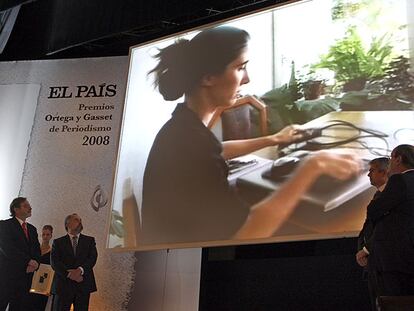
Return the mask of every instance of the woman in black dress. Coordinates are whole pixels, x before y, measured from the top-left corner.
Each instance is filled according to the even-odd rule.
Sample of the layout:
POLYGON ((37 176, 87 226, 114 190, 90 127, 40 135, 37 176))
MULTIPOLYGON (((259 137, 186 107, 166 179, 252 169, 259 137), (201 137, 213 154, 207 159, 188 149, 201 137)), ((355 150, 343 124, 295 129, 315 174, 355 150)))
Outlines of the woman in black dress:
MULTIPOLYGON (((53 227, 50 225, 44 225, 42 229, 42 233, 41 252, 40 263, 50 265, 50 261, 51 247, 50 242, 52 238, 53 232, 53 227)), ((46 307, 49 297, 44 295, 38 294, 32 294, 33 306, 33 311, 44 311, 46 307)))

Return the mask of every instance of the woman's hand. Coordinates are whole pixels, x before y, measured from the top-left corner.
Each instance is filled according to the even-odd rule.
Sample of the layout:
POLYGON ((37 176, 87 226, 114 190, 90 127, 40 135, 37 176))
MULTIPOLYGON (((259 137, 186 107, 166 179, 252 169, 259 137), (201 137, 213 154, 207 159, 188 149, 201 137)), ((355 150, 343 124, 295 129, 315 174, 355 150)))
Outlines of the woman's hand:
POLYGON ((303 134, 304 130, 298 125, 294 124, 286 127, 281 130, 277 133, 270 136, 273 145, 288 145, 296 141, 297 141, 303 137, 303 134))
POLYGON ((294 211, 302 197, 314 183, 317 178, 322 175, 328 175, 341 180, 345 180, 360 173, 362 169, 362 162, 357 155, 348 151, 336 150, 326 150, 316 152, 304 159, 303 164, 299 166, 291 178, 286 181, 278 190, 265 199, 259 202, 252 207, 248 218, 235 236, 236 239, 243 239, 266 238, 271 236, 281 227, 294 211))
POLYGON ((327 175, 335 178, 341 180, 345 180, 360 173, 363 168, 363 164, 360 158, 354 153, 344 150, 339 149, 335 150, 325 150, 316 152, 307 159, 304 164, 309 166, 313 168, 313 170, 318 176, 323 175, 327 175))
POLYGON ((281 146, 285 146, 303 137, 303 131, 299 125, 291 125, 284 128, 276 134, 264 136, 256 138, 241 140, 237 140, 227 141, 222 143, 223 149, 222 155, 224 159, 232 159, 232 158, 248 154, 263 148, 277 145, 281 146))

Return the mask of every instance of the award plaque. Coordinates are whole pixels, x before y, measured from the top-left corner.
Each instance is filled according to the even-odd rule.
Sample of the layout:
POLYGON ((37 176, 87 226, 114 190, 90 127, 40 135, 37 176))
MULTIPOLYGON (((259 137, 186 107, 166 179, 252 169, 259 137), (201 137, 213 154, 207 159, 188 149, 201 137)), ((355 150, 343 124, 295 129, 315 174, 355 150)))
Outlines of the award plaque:
POLYGON ((54 275, 54 271, 50 265, 44 264, 40 264, 38 270, 34 272, 34 274, 30 291, 32 293, 40 294, 48 296, 51 294, 51 289, 54 275))

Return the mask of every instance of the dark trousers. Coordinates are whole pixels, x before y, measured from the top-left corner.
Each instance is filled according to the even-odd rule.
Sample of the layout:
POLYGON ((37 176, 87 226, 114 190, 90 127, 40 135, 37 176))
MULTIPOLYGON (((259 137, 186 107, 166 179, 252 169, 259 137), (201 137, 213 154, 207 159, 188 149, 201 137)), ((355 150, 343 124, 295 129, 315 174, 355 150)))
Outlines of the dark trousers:
POLYGON ((405 273, 397 272, 385 272, 381 271, 377 272, 378 286, 379 296, 410 296, 414 295, 414 274, 405 273))
POLYGON ((369 270, 365 272, 368 288, 371 305, 371 310, 376 311, 377 311, 376 302, 376 300, 378 296, 378 282, 376 273, 373 271, 369 270))
POLYGON ((88 311, 90 293, 83 293, 78 291, 74 291, 69 293, 65 293, 61 295, 55 295, 53 306, 53 310, 56 311, 69 311, 72 303, 74 307, 74 311, 88 311))
POLYGON ((33 274, 28 274, 20 278, 12 278, 0 279, 0 311, 6 310, 6 307, 9 306, 9 311, 31 311, 30 299, 29 292, 31 284, 33 274))
POLYGON ((36 294, 32 293, 34 294, 30 294, 30 298, 32 309, 32 311, 43 311, 47 308, 46 307, 49 297, 45 295, 36 294))

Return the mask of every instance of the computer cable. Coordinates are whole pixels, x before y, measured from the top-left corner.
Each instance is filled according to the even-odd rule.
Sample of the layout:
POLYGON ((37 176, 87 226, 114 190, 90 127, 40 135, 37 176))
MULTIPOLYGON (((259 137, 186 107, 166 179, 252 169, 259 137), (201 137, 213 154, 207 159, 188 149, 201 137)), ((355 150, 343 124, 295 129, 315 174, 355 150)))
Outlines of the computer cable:
POLYGON ((414 128, 401 128, 394 132, 393 137, 396 141, 403 143, 411 143, 411 145, 414 141, 414 128), (405 133, 407 136, 407 138, 401 137, 399 136, 404 136, 405 133), (408 135, 406 134, 407 132, 409 133, 408 135), (411 133, 408 132, 413 132, 411 133))
POLYGON ((311 150, 313 151, 333 148, 350 143, 357 143, 362 147, 352 146, 346 146, 346 148, 351 149, 367 150, 372 154, 376 156, 383 156, 383 150, 387 153, 390 152, 388 143, 385 138, 389 136, 385 133, 380 131, 357 126, 350 122, 342 120, 332 120, 327 122, 324 126, 318 128, 320 135, 311 139, 304 141, 304 144, 299 146, 295 144, 293 149, 288 147, 283 150, 282 154, 286 155, 297 150, 311 150), (330 129, 333 130, 342 130, 340 131, 352 130, 356 131, 355 135, 341 139, 343 137, 324 134, 325 131, 330 129), (377 147, 369 147, 365 142, 360 139, 373 138, 381 139, 385 143, 385 148, 377 147), (317 141, 321 138, 335 138, 335 141, 325 142, 317 141))

